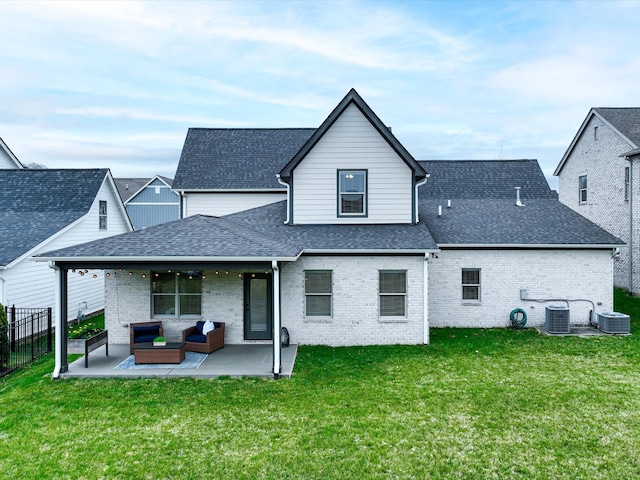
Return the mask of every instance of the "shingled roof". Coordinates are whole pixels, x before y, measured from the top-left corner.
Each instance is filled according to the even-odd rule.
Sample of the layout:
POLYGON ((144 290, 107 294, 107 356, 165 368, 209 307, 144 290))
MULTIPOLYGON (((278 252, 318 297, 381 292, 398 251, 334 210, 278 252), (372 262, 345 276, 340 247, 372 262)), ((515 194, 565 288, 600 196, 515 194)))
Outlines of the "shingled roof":
POLYGON ((420 162, 430 175, 427 185, 420 187, 419 200, 420 219, 425 222, 439 246, 563 246, 601 246, 609 248, 625 243, 558 201, 556 193, 550 189, 536 160, 497 160, 493 161, 426 161, 420 162), (520 196, 522 206, 516 206, 516 187, 521 187, 520 196), (451 199, 451 208, 447 206, 451 199), (442 206, 442 215, 438 214, 442 206))
POLYGON ((627 108, 594 108, 593 110, 599 114, 629 140, 635 144, 635 148, 640 147, 640 108, 634 107, 627 108))
POLYGON ((25 169, 0 170, 0 236, 3 240, 0 244, 0 266, 7 265, 81 217, 88 212, 108 172, 107 169, 60 170, 56 169, 37 170, 25 169))
POLYGON ((271 189, 284 190, 284 186, 277 181, 276 175, 291 159, 315 132, 315 128, 251 129, 224 129, 190 128, 187 134, 173 184, 174 190, 266 190, 271 189))

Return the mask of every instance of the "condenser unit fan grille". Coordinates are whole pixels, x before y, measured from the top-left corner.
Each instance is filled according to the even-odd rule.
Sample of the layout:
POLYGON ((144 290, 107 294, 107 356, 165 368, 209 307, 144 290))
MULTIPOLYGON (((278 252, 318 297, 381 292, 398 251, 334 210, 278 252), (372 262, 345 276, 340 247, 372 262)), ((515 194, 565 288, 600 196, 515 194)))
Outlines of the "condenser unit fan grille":
POLYGON ((570 333, 570 321, 569 308, 564 306, 556 305, 551 305, 546 307, 546 318, 545 327, 548 333, 561 334, 566 334, 570 333))
POLYGON ((598 313, 598 325, 601 331, 606 333, 621 334, 626 334, 630 333, 630 319, 629 315, 616 312, 604 312, 602 313, 598 313))

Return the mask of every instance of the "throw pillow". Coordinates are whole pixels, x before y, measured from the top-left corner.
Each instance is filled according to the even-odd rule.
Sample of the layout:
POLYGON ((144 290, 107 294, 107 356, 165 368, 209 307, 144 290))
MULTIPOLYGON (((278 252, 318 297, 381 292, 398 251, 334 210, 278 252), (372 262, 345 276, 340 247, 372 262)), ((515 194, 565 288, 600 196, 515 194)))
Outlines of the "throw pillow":
POLYGON ((204 323, 202 330, 202 334, 205 335, 207 335, 207 333, 215 329, 215 327, 212 321, 208 320, 204 323))

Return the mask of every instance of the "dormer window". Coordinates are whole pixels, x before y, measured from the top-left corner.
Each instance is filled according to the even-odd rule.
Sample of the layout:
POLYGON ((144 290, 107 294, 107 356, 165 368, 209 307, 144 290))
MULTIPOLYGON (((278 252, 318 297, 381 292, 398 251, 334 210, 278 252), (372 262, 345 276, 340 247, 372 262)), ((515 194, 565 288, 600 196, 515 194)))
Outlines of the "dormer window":
POLYGON ((367 170, 338 170, 338 216, 367 216, 367 170))

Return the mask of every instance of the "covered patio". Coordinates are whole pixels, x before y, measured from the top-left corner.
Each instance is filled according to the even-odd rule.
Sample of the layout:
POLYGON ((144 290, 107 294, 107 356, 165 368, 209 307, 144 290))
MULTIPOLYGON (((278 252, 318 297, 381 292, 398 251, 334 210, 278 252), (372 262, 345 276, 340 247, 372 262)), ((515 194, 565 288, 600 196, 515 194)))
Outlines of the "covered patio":
MULTIPOLYGON (((130 356, 129 345, 111 344, 109 348, 109 355, 105 356, 105 347, 102 346, 89 354, 88 368, 85 368, 84 356, 68 364, 68 370, 60 374, 60 378, 129 378, 152 377, 178 377, 215 378, 223 376, 234 377, 273 377, 273 345, 265 344, 228 344, 223 348, 207 355, 202 362, 194 368, 186 368, 178 366, 148 365, 141 364, 132 369, 117 368, 130 356)), ((281 370, 280 377, 291 378, 298 349, 298 345, 292 344, 281 349, 281 370)))

